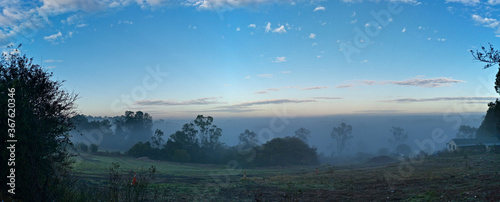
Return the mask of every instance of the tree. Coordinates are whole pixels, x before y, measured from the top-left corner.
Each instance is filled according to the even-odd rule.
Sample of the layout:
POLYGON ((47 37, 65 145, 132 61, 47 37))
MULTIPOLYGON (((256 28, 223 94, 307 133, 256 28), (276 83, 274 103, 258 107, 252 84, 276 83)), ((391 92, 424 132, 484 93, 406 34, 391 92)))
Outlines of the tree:
POLYGON ((146 143, 140 142, 138 142, 130 148, 127 152, 127 154, 133 157, 150 157, 154 155, 154 150, 151 146, 151 143, 149 142, 144 142, 146 143))
POLYGON ((151 139, 152 141, 153 147, 158 148, 160 148, 163 142, 164 141, 162 137, 163 137, 164 133, 160 129, 156 129, 154 135, 151 139))
POLYGON ((175 153, 182 154, 183 152, 179 153, 178 150, 182 150, 188 153, 190 158, 181 162, 186 162, 190 160, 197 157, 199 153, 199 147, 198 140, 196 136, 197 132, 193 123, 187 123, 183 125, 183 126, 181 131, 177 131, 168 138, 167 142, 164 147, 165 152, 168 158, 178 161, 180 156, 175 153))
POLYGON ((200 145, 203 148, 210 149, 214 149, 217 147, 221 145, 219 139, 222 134, 222 129, 218 128, 216 125, 212 125, 213 119, 211 116, 205 117, 202 115, 198 115, 194 121, 194 124, 199 127, 199 131, 200 145))
POLYGON ((258 145, 258 138, 256 133, 247 129, 248 130, 246 130, 238 136, 240 143, 241 144, 245 147, 253 147, 258 145))
POLYGON ((393 139, 388 140, 390 144, 396 147, 401 144, 405 142, 407 140, 408 136, 408 132, 404 132, 406 131, 401 127, 392 126, 390 130, 391 135, 392 133, 393 139))
POLYGON ((15 147, 15 179, 16 187, 14 196, 22 201, 56 201, 58 197, 57 193, 61 192, 63 180, 70 164, 68 148, 71 144, 68 133, 74 127, 69 120, 71 116, 76 115, 73 105, 78 95, 69 93, 62 88, 63 81, 51 81, 52 74, 33 62, 33 59, 20 54, 19 45, 16 49, 9 45, 10 53, 3 53, 0 62, 0 130, 2 134, 0 138, 0 162, 4 164, 0 170, 2 196, 7 196, 10 188, 6 182, 10 169, 6 168, 10 153, 7 147, 12 146, 13 143, 6 142, 8 138, 17 140, 15 147), (5 132, 13 134, 10 138, 5 132), (15 123, 7 125, 8 122, 15 123))
MULTIPOLYGON (((495 137, 500 138, 500 107, 498 107, 500 103, 498 99, 494 102, 489 102, 488 107, 487 113, 482 123, 477 131, 476 136, 481 138, 486 137, 495 137)), ((486 63, 483 69, 486 69, 498 65, 498 71, 496 75, 495 84, 495 91, 500 94, 500 51, 494 49, 493 45, 489 44, 489 49, 481 45, 481 51, 477 50, 475 51, 471 50, 472 55, 474 59, 486 63)))
POLYGON ((130 111, 126 111, 125 114, 115 119, 115 126, 116 124, 114 143, 117 144, 121 144, 125 146, 125 147, 129 147, 139 141, 147 141, 151 137, 153 133, 152 128, 153 123, 152 118, 148 113, 144 113, 141 111, 134 112, 130 111))
POLYGON ((468 138, 470 139, 475 138, 476 134, 477 128, 465 125, 461 125, 458 132, 457 131, 456 138, 462 138, 460 139, 468 138))
POLYGON ((481 52, 477 50, 476 51, 470 50, 474 59, 483 62, 487 63, 484 67, 484 69, 494 66, 498 64, 499 66, 499 70, 497 73, 495 83, 495 91, 500 94, 500 51, 494 49, 493 45, 489 44, 489 48, 482 46, 481 47, 482 52, 481 52))
POLYGON ((334 127, 331 133, 331 137, 336 141, 337 147, 337 151, 339 155, 340 157, 342 153, 346 146, 350 144, 350 139, 352 139, 352 126, 343 122, 337 127, 334 127))
POLYGON ((266 143, 262 145, 262 150, 258 152, 257 157, 257 161, 258 165, 263 166, 280 166, 303 165, 315 165, 319 164, 316 148, 312 148, 308 146, 305 142, 296 137, 285 137, 283 138, 275 138, 266 143))
POLYGON ((296 137, 307 143, 308 137, 310 137, 311 130, 310 132, 309 130, 302 127, 298 129, 295 132, 295 137, 296 137))
POLYGON ((78 150, 82 152, 87 152, 85 153, 89 152, 89 148, 88 145, 82 142, 78 143, 77 146, 78 150))

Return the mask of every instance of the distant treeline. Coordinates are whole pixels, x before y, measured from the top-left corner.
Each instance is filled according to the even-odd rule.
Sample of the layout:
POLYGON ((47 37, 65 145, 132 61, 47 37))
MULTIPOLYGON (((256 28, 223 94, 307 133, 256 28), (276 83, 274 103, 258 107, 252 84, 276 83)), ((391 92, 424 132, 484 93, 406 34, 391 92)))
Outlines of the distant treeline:
POLYGON ((153 133, 152 129, 153 123, 152 117, 148 113, 144 113, 140 111, 135 112, 127 111, 122 116, 110 117, 96 117, 81 115, 76 115, 71 118, 71 122, 75 125, 75 129, 71 133, 73 142, 82 142, 88 145, 95 144, 99 146, 102 149, 114 151, 126 150, 139 141, 144 141, 150 139, 153 133))
POLYGON ((164 160, 180 162, 220 164, 236 161, 239 166, 249 167, 260 166, 319 165, 317 150, 306 143, 307 136, 310 132, 304 128, 298 129, 293 137, 275 138, 267 142, 259 141, 258 135, 252 131, 246 130, 239 135, 239 144, 235 146, 229 146, 219 141, 222 134, 222 129, 213 124, 213 118, 209 116, 198 115, 191 123, 184 124, 181 129, 165 138, 164 131, 157 129, 153 132, 153 124, 152 117, 147 113, 126 111, 124 115, 115 117, 96 117, 80 115, 73 116, 71 120, 76 127, 72 134, 79 144, 97 145, 102 149, 117 150, 124 147, 129 148, 126 154, 133 157, 147 157, 154 160, 164 160), (79 140, 78 136, 85 137, 79 140))

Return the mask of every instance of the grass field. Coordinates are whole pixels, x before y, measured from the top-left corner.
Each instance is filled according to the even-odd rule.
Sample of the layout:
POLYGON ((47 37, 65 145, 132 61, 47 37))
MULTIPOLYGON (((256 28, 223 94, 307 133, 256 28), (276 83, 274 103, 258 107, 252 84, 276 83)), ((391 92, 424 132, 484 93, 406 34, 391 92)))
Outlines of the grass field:
POLYGON ((184 164, 126 157, 109 157, 89 155, 76 157, 74 167, 76 177, 90 186, 94 186, 102 189, 110 186, 110 173, 109 169, 114 161, 120 165, 117 171, 123 178, 119 183, 130 184, 134 172, 137 172, 138 183, 148 180, 147 186, 143 191, 148 193, 144 200, 151 201, 190 201, 194 200, 231 201, 283 201, 338 200, 344 201, 393 200, 420 201, 425 200, 469 200, 496 201, 500 200, 500 154, 455 155, 451 155, 428 157, 417 159, 399 159, 394 162, 373 162, 334 166, 326 165, 318 166, 318 173, 315 172, 316 167, 263 168, 249 169, 241 169, 237 166, 237 162, 230 162, 226 165, 184 164), (148 178, 148 170, 153 165, 156 169, 154 177, 148 178), (242 179, 244 172, 248 173, 246 179, 242 179))

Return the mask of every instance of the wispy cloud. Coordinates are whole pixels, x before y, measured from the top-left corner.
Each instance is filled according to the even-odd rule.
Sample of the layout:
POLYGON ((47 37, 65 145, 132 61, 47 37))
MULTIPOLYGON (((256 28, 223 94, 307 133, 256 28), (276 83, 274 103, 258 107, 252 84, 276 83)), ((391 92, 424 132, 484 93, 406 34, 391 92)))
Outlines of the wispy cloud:
POLYGON ((330 88, 326 86, 316 86, 314 87, 310 87, 299 89, 302 90, 316 90, 330 88))
POLYGON ((290 74, 292 72, 290 71, 281 71, 282 74, 290 74))
MULTIPOLYGON (((287 0, 184 0, 182 4, 189 6, 197 7, 198 9, 215 10, 230 10, 249 6, 252 7, 264 4, 288 3, 291 1, 287 0)), ((158 1, 160 0, 155 0, 158 1)))
POLYGON ((269 92, 270 91, 278 91, 281 89, 275 88, 270 88, 268 89, 256 92, 253 94, 265 94, 269 92))
POLYGON ((480 3, 480 1, 478 0, 446 0, 446 3, 460 3, 468 5, 475 5, 480 3))
POLYGON ((461 83, 465 82, 465 81, 442 77, 425 79, 427 78, 416 77, 416 78, 409 79, 400 81, 378 81, 368 80, 356 81, 352 83, 349 84, 345 84, 336 86, 336 88, 346 88, 358 86, 363 85, 390 85, 411 86, 431 88, 448 86, 452 86, 454 84, 461 83))
POLYGON ((59 62, 57 63, 62 62, 64 61, 61 60, 47 59, 48 60, 44 60, 43 62, 50 63, 54 63, 59 62))
POLYGON ((134 24, 133 21, 129 21, 125 20, 124 21, 120 20, 119 19, 118 24, 130 24, 130 25, 134 24))
MULTIPOLYGON (((286 29, 285 29, 284 25, 281 25, 281 26, 277 28, 272 31, 274 33, 281 33, 279 34, 283 33, 287 33, 286 29)), ((266 30, 267 32, 267 28, 266 26, 266 30)))
POLYGON ((309 38, 311 39, 315 39, 316 35, 317 34, 311 33, 310 32, 309 38))
POLYGON ((260 74, 255 76, 258 76, 256 77, 265 78, 272 78, 274 74, 260 74))
POLYGON ((59 31, 58 33, 47 36, 44 37, 44 39, 48 41, 53 42, 62 37, 62 33, 59 31))
POLYGON ((498 97, 435 97, 433 98, 405 98, 389 100, 383 100, 382 102, 406 103, 423 102, 427 102, 446 101, 471 101, 475 102, 480 101, 492 101, 496 99, 498 97))
POLYGON ((471 16, 473 21, 477 24, 486 27, 494 29, 497 34, 499 34, 500 32, 500 20, 492 18, 482 17, 478 15, 475 14, 471 16))
POLYGON ((324 99, 331 100, 340 99, 344 99, 341 97, 313 97, 313 99, 324 99))
POLYGON ((314 12, 318 11, 322 11, 326 10, 326 8, 322 6, 317 6, 314 10, 314 12))
MULTIPOLYGON (((388 1, 401 3, 405 3, 415 5, 419 5, 422 3, 416 0, 386 0, 388 1)), ((347 3, 360 3, 364 1, 362 0, 341 0, 342 2, 347 3)))
POLYGON ((200 98, 192 100, 183 101, 163 100, 143 100, 137 101, 134 103, 135 105, 146 106, 163 106, 182 105, 202 105, 217 104, 222 103, 217 101, 218 97, 207 97, 205 98, 200 98))
POLYGON ((400 81, 386 81, 381 83, 384 84, 390 84, 397 85, 410 86, 425 87, 430 88, 446 86, 450 86, 453 84, 465 82, 466 81, 452 79, 450 78, 441 77, 437 78, 428 79, 420 78, 416 78, 400 81))
POLYGON ((356 86, 355 84, 345 84, 341 85, 337 85, 336 88, 348 88, 356 86))
POLYGON ((249 23, 248 28, 256 28, 256 25, 254 24, 250 24, 249 23))
POLYGON ((282 56, 283 57, 277 57, 271 62, 279 63, 286 62, 286 60, 287 62, 286 57, 282 56))
POLYGON ((271 30, 271 24, 272 23, 268 22, 265 27, 265 32, 270 32, 271 30))
POLYGON ((246 102, 239 104, 234 105, 232 106, 242 107, 246 107, 258 105, 278 104, 295 103, 316 102, 314 101, 316 100, 308 100, 290 99, 273 99, 269 100, 264 100, 258 101, 246 102))
POLYGON ((292 99, 273 99, 269 100, 263 100, 247 102, 239 103, 240 104, 229 105, 217 107, 213 110, 210 111, 223 112, 228 112, 232 113, 245 112, 256 111, 257 109, 251 107, 257 106, 266 105, 289 104, 296 104, 312 102, 316 102, 316 100, 306 99, 308 100, 292 99))

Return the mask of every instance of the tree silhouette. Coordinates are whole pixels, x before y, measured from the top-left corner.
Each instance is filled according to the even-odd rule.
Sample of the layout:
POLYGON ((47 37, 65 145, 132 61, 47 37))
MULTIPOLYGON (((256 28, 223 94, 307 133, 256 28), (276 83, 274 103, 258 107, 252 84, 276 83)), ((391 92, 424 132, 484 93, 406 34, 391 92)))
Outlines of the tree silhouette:
POLYGON ((474 59, 483 62, 487 63, 484 67, 484 69, 494 66, 498 64, 499 66, 499 70, 497 73, 495 83, 495 91, 500 94, 500 51, 494 49, 493 45, 489 44, 489 48, 482 46, 481 47, 482 53, 478 50, 474 51, 470 50, 474 59))
POLYGON ((461 139, 468 138, 475 138, 476 136, 476 132, 478 128, 473 127, 465 125, 461 125, 458 132, 457 131, 456 138, 463 138, 461 139))
POLYGON ((113 141, 115 145, 120 144, 128 148, 140 141, 148 141, 153 134, 152 127, 153 123, 152 118, 148 113, 144 113, 141 111, 134 112, 130 111, 126 111, 124 115, 116 118, 114 122, 116 126, 115 132, 114 141, 113 141))
MULTIPOLYGON (((495 137, 500 138, 500 107, 500 103, 498 99, 494 102, 490 102, 488 105, 488 110, 486 115, 483 121, 480 126, 477 130, 476 135, 477 138, 491 137, 495 137)), ((486 63, 483 69, 486 69, 493 66, 498 65, 499 69, 496 75, 495 84, 495 91, 500 95, 500 51, 494 49, 493 45, 489 44, 489 49, 481 45, 481 51, 477 50, 475 51, 471 50, 472 55, 474 59, 486 63)))
POLYGON ((217 127, 216 125, 212 125, 213 119, 211 116, 205 117, 202 115, 198 115, 194 121, 194 124, 199 127, 199 131, 200 145, 202 148, 213 149, 221 145, 219 139, 222 134, 222 129, 217 127))
POLYGON ((317 155, 316 148, 312 148, 308 146, 305 142, 296 137, 286 137, 282 138, 275 138, 262 145, 262 150, 258 152, 257 157, 257 164, 260 166, 280 166, 303 165, 315 165, 319 164, 317 155))
POLYGON ((7 196, 7 177, 10 170, 6 168, 9 157, 9 150, 5 149, 12 144, 7 142, 7 131, 12 128, 7 125, 7 120, 12 119, 15 123, 15 131, 11 131, 17 141, 15 145, 15 161, 16 191, 15 197, 23 201, 59 201, 57 193, 61 193, 65 174, 70 164, 68 148, 71 144, 68 133, 73 127, 69 120, 71 116, 76 115, 74 111, 74 102, 77 98, 76 94, 71 94, 62 89, 62 82, 50 80, 53 74, 48 72, 38 65, 33 63, 33 59, 20 54, 19 47, 15 48, 9 45, 10 52, 2 54, 0 61, 0 112, 0 134, 0 162, 5 163, 0 170, 1 180, 1 196, 7 196), (15 114, 8 115, 8 109, 15 109, 15 114), (9 95, 9 89, 16 89, 14 94, 9 95), (10 106, 14 108, 8 108, 8 103, 16 103, 10 106))
POLYGON ((331 137, 336 141, 337 147, 337 151, 339 155, 340 157, 342 153, 342 152, 345 148, 350 142, 350 139, 352 139, 352 126, 343 122, 337 127, 334 127, 331 133, 331 137))
POLYGON ((295 137, 296 137, 307 143, 308 137, 310 137, 311 130, 310 132, 309 130, 302 127, 298 129, 295 132, 295 137))
POLYGON ((156 129, 154 134, 155 135, 151 137, 151 139, 153 146, 157 148, 161 148, 161 146, 163 142, 164 141, 162 137, 163 137, 164 133, 160 129, 156 129))
POLYGON ((390 139, 388 140, 391 145, 397 150, 397 148, 398 146, 406 141, 408 137, 408 132, 404 132, 406 131, 401 127, 392 126, 390 130, 391 134, 392 132, 393 139, 390 139))
POLYGON ((246 130, 238 136, 240 143, 241 144, 245 147, 253 147, 258 145, 258 141, 257 134, 254 132, 247 129, 248 130, 246 130))

